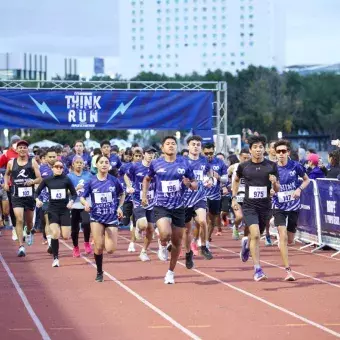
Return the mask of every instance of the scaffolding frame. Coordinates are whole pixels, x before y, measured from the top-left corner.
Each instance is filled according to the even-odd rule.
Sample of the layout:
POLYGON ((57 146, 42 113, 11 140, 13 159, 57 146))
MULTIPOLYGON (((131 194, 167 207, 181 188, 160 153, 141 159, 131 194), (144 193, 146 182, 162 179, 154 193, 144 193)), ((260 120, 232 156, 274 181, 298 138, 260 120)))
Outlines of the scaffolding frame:
POLYGON ((227 152, 227 83, 214 81, 197 81, 193 82, 189 81, 84 81, 62 80, 54 80, 50 81, 44 80, 37 80, 33 81, 23 80, 0 80, 0 89, 5 90, 9 90, 13 89, 20 90, 28 90, 26 89, 38 90, 42 89, 47 90, 57 90, 94 91, 106 90, 107 91, 120 91, 124 90, 129 91, 209 91, 214 93, 214 102, 212 102, 213 112, 213 126, 212 130, 214 135, 216 135, 216 152, 227 152))

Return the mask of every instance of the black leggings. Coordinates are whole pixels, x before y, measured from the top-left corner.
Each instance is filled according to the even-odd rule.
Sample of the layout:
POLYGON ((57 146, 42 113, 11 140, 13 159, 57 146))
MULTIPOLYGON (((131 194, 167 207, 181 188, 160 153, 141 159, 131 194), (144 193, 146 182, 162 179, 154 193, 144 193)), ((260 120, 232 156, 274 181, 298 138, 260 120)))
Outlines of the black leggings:
POLYGON ((12 205, 12 203, 11 190, 7 192, 9 203, 11 222, 12 220, 12 226, 15 227, 16 225, 16 220, 14 212, 12 205))
POLYGON ((78 247, 78 242, 80 227, 80 222, 81 222, 84 235, 84 242, 89 242, 90 236, 90 217, 89 213, 81 209, 72 209, 71 216, 71 235, 74 247, 78 247))

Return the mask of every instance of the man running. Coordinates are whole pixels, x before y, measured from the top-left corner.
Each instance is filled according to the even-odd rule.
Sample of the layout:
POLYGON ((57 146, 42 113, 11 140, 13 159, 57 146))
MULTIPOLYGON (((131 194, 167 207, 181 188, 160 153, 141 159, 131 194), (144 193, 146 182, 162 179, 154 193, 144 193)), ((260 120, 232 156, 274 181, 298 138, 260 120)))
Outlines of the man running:
POLYGON ((280 140, 275 143, 275 149, 278 162, 278 169, 280 181, 280 191, 273 197, 274 209, 274 222, 276 227, 278 227, 279 237, 279 246, 286 273, 285 281, 295 281, 295 279, 290 268, 288 258, 288 249, 287 244, 293 244, 300 207, 300 198, 301 192, 309 185, 309 179, 303 166, 299 163, 289 159, 291 147, 290 141, 284 140, 280 140), (299 177, 303 179, 303 183, 300 185, 299 177))
POLYGON ((133 205, 133 212, 136 222, 136 238, 140 239, 141 232, 145 231, 144 245, 140 253, 139 257, 143 262, 150 261, 147 252, 149 246, 152 240, 154 228, 153 229, 154 220, 153 207, 155 204, 155 181, 153 180, 150 184, 147 195, 148 201, 148 205, 144 207, 142 205, 142 188, 143 178, 147 175, 152 160, 154 159, 156 150, 152 147, 145 147, 142 162, 133 163, 131 167, 128 170, 124 178, 127 188, 127 192, 132 193, 133 205))
POLYGON ((26 235, 26 242, 29 246, 33 244, 33 233, 31 233, 33 226, 33 217, 35 208, 34 193, 34 185, 41 183, 41 177, 38 164, 34 159, 29 158, 28 149, 29 145, 27 141, 21 140, 17 142, 17 147, 18 157, 15 159, 8 162, 5 177, 4 190, 9 191, 9 186, 10 176, 13 184, 12 193, 12 197, 11 201, 16 221, 15 227, 19 243, 18 257, 22 257, 26 256, 26 251, 25 251, 23 235, 24 219, 26 222, 27 228, 26 235))
POLYGON ((85 170, 89 170, 91 167, 91 157, 88 153, 84 152, 85 150, 85 146, 83 142, 84 141, 79 140, 75 142, 74 147, 74 154, 69 155, 67 158, 66 164, 69 169, 72 165, 74 157, 77 156, 81 157, 84 161, 85 165, 85 170))
POLYGON ((121 167, 122 163, 118 155, 114 154, 111 154, 111 146, 110 141, 106 140, 105 140, 100 143, 102 155, 103 155, 109 158, 110 164, 110 169, 109 173, 115 176, 117 176, 118 172, 118 169, 121 167))
POLYGON ((208 230, 206 210, 207 208, 207 201, 205 187, 211 187, 213 184, 213 179, 209 178, 211 175, 210 166, 206 157, 201 156, 202 146, 202 136, 193 135, 187 139, 187 142, 189 153, 187 158, 183 158, 183 161, 188 163, 192 170, 198 184, 198 190, 195 191, 189 188, 186 189, 184 194, 185 210, 185 224, 186 230, 184 235, 186 254, 186 266, 188 269, 192 269, 194 265, 193 258, 193 252, 191 249, 191 238, 192 221, 193 217, 201 239, 201 253, 206 260, 211 260, 213 256, 207 247, 208 237, 208 230))
POLYGON ((176 158, 177 152, 177 142, 175 137, 171 136, 166 136, 162 142, 162 149, 164 157, 151 162, 148 173, 144 178, 143 183, 142 203, 144 207, 148 206, 148 194, 150 183, 154 177, 156 180, 156 204, 154 208, 155 221, 160 234, 161 247, 158 252, 159 260, 166 261, 168 257, 167 243, 171 240, 171 256, 169 269, 164 280, 165 284, 171 284, 175 283, 174 276, 174 270, 180 253, 180 249, 185 225, 185 214, 182 184, 188 188, 193 190, 197 190, 197 182, 195 181, 193 172, 191 168, 188 164, 176 158))
POLYGON ((245 182, 245 196, 242 209, 246 226, 249 230, 249 240, 246 235, 242 240, 242 249, 240 255, 242 262, 248 261, 250 251, 254 264, 255 271, 254 278, 255 281, 260 281, 267 278, 260 265, 260 250, 259 252, 260 237, 264 230, 268 221, 271 207, 270 191, 273 188, 275 192, 279 192, 278 171, 276 163, 270 161, 264 158, 266 139, 264 136, 254 136, 249 136, 248 141, 250 148, 251 160, 243 163, 239 165, 235 177, 232 188, 233 197, 232 198, 232 206, 235 212, 240 209, 237 199, 237 195, 239 191, 240 178, 244 178, 245 182))

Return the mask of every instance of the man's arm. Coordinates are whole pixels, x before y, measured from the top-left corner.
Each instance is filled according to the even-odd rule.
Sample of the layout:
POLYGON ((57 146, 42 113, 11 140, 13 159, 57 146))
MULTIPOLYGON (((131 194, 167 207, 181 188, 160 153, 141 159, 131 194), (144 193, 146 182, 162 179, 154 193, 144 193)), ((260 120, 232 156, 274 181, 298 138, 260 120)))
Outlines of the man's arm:
POLYGON ((9 191, 9 186, 10 178, 12 171, 12 169, 13 161, 9 161, 7 164, 7 166, 4 178, 4 189, 5 191, 9 191))

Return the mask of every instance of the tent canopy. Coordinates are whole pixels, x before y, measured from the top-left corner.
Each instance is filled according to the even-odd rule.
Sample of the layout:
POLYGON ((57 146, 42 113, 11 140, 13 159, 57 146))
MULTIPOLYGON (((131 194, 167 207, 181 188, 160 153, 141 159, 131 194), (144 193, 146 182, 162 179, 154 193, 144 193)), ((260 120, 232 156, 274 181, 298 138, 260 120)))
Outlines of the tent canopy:
POLYGON ((31 149, 36 146, 40 147, 38 148, 44 147, 61 146, 62 146, 61 144, 48 140, 44 140, 34 143, 30 144, 29 147, 31 149))

